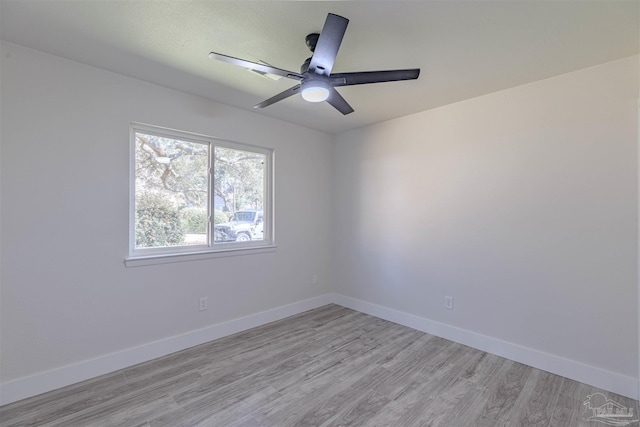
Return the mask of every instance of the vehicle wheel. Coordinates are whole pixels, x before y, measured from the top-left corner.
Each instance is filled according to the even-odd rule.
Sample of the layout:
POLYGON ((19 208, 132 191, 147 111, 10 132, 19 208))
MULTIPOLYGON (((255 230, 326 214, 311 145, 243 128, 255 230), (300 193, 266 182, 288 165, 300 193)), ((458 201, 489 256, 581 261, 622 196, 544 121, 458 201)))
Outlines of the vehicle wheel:
POLYGON ((250 241, 251 239, 251 238, 248 234, 244 233, 241 233, 237 235, 236 242, 243 242, 250 241))

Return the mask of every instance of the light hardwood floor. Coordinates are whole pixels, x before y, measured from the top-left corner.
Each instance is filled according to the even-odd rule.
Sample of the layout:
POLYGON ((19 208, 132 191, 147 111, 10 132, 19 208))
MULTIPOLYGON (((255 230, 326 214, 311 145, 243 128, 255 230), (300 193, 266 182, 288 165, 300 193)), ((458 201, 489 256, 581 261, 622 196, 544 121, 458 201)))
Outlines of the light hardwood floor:
POLYGON ((0 426, 212 426, 239 427, 276 426, 455 426, 589 426, 606 427, 606 424, 586 420, 592 413, 583 403, 588 395, 598 392, 638 413, 638 402, 437 337, 335 305, 317 309, 90 380, 8 405, 0 408, 0 426))

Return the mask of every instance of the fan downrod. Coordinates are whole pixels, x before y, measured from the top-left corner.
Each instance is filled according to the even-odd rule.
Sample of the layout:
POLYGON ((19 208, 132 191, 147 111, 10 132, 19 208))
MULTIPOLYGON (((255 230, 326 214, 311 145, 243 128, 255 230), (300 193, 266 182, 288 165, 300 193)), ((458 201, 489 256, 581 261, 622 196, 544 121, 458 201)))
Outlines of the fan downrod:
MULTIPOLYGON (((305 42, 307 46, 312 53, 314 52, 320 35, 319 33, 311 33, 305 37, 305 42)), ((300 72, 303 74, 307 72, 312 58, 310 57, 305 60, 305 61, 300 68, 300 72)))

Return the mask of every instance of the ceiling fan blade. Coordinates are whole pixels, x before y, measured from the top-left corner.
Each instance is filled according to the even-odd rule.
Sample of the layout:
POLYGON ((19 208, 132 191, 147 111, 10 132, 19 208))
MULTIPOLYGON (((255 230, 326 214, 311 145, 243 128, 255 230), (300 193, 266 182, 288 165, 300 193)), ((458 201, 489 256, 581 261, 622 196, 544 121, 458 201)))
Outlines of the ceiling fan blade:
POLYGON ((373 71, 363 72, 337 73, 330 76, 332 86, 346 86, 364 84, 387 82, 396 81, 417 79, 420 73, 420 69, 406 69, 402 70, 373 71))
POLYGON ((269 74, 273 74, 293 79, 301 80, 304 78, 301 74, 253 62, 240 59, 219 53, 212 52, 208 55, 211 59, 215 59, 236 65, 269 74))
POLYGON ((354 112, 353 108, 349 105, 347 101, 333 88, 331 88, 329 97, 326 101, 344 115, 350 114, 350 113, 354 112))
POLYGON ((254 108, 263 108, 273 104, 277 102, 287 98, 297 93, 299 93, 301 85, 299 84, 292 87, 254 106, 254 108))
POLYGON ((330 75, 331 71, 348 24, 349 20, 341 16, 329 13, 319 37, 309 67, 309 71, 324 75, 330 75))

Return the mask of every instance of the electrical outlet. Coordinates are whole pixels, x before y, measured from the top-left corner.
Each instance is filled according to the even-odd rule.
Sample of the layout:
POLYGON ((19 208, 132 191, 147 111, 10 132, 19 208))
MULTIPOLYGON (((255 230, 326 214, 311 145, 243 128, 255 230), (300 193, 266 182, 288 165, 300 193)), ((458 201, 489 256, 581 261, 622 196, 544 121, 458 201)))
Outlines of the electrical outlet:
POLYGON ((312 283, 313 285, 317 285, 319 282, 319 277, 317 274, 312 276, 312 283))
POLYGON ((444 307, 449 310, 453 310, 453 297, 449 296, 445 296, 444 307))
POLYGON ((208 310, 208 297, 201 297, 199 300, 199 311, 203 311, 208 310))

